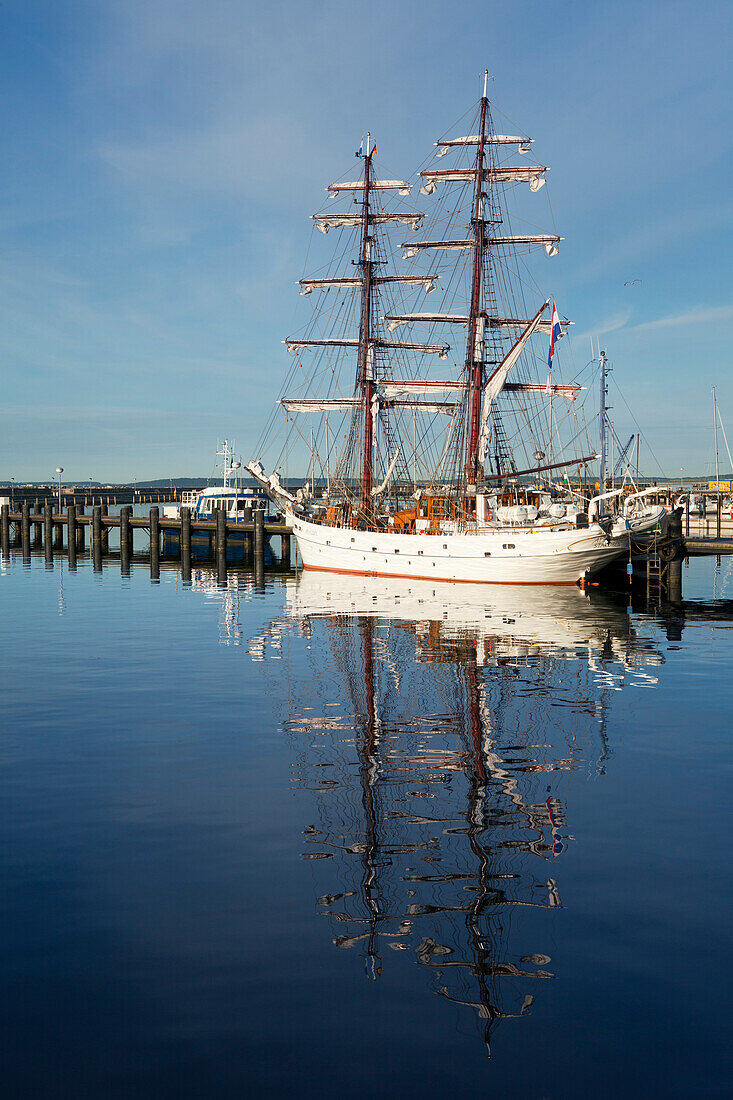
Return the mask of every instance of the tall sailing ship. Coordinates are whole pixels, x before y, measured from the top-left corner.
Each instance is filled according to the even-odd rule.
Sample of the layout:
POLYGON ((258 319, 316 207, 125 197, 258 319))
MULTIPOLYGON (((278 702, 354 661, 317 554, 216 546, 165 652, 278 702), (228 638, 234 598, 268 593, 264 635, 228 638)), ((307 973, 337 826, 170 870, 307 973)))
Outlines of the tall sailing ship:
POLYGON ((375 168, 376 146, 369 134, 358 153, 359 178, 331 183, 325 209, 313 216, 316 230, 340 232, 338 253, 327 270, 300 280, 301 293, 318 299, 309 330, 285 342, 296 358, 301 392, 280 398, 290 428, 300 413, 318 417, 316 430, 293 427, 325 474, 326 492, 317 499, 312 478, 296 496, 286 490, 276 472, 268 476, 260 460, 247 467, 285 511, 294 531, 305 568, 348 574, 470 582, 564 584, 582 582, 628 550, 629 535, 655 526, 659 513, 630 499, 622 515, 603 515, 605 498, 571 494, 567 477, 559 499, 551 481, 564 470, 580 474, 597 455, 579 455, 576 424, 573 458, 560 457, 558 402, 571 407, 581 387, 533 377, 533 337, 540 333, 554 345, 566 328, 549 298, 530 297, 529 255, 537 248, 555 256, 561 238, 555 234, 512 232, 506 199, 519 183, 536 193, 544 186, 547 167, 529 162, 532 138, 495 132, 486 77, 471 133, 436 141, 437 157, 453 156, 453 167, 422 170, 420 192, 433 215, 405 207, 413 186, 404 179, 380 178, 375 168), (440 285, 443 300, 438 311, 419 309, 420 299, 440 285), (408 226, 414 236, 401 244, 401 261, 391 241, 394 230, 408 226), (435 376, 434 359, 454 359, 453 378, 435 376), (523 156, 526 163, 504 163, 509 150, 523 156), (403 328, 414 332, 414 338, 400 339, 391 334, 403 328), (394 260, 411 267, 393 272, 389 264, 394 260), (459 334, 460 353, 451 351, 455 332, 459 334), (447 257, 442 267, 430 258, 447 257))

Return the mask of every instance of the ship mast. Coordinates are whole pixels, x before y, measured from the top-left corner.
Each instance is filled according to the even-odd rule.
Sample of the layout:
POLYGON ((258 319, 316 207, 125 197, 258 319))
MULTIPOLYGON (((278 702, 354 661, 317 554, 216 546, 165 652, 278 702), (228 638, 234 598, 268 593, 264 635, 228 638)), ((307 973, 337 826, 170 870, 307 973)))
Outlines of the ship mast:
POLYGON ((466 358, 466 368, 469 385, 469 401, 470 413, 466 471, 467 480, 474 485, 478 482, 479 469, 478 447, 483 381, 483 362, 476 359, 476 341, 481 292, 482 265, 484 244, 483 196, 486 119, 488 105, 487 92, 488 70, 485 70, 483 94, 481 100, 479 139, 476 158, 476 177, 473 213, 474 247, 472 285, 466 358))
POLYGON ((607 407, 606 400, 608 392, 607 377, 608 368, 605 349, 600 354, 601 369, 600 374, 600 412, 599 416, 600 436, 600 451, 599 484, 601 493, 605 493, 606 489, 607 429, 607 407))
POLYGON ((372 240, 369 229, 370 212, 371 136, 367 133, 364 175, 364 188, 362 234, 360 262, 362 277, 362 296, 359 353, 359 381, 362 391, 363 415, 363 440, 361 494, 361 509, 364 514, 368 513, 371 497, 373 458, 373 431, 372 406, 374 395, 374 367, 373 350, 370 343, 371 299, 372 287, 372 240))

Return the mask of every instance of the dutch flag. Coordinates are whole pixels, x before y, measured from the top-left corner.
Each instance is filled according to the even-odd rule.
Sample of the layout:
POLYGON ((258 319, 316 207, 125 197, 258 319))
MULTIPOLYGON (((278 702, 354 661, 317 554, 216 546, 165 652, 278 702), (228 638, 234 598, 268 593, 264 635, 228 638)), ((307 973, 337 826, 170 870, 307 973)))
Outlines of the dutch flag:
POLYGON ((554 355, 556 342, 561 338, 563 334, 558 315, 555 302, 553 300, 552 317, 550 340, 548 358, 548 367, 552 369, 552 360, 554 355))

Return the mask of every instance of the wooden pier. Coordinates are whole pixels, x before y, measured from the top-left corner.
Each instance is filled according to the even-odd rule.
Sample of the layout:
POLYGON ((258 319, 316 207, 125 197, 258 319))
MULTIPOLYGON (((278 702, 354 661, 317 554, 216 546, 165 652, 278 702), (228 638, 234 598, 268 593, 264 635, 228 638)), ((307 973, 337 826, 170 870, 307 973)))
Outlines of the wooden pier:
POLYGON ((189 508, 181 507, 179 517, 161 516, 158 505, 150 507, 148 516, 135 516, 131 505, 123 505, 118 514, 110 514, 108 504, 95 504, 89 512, 80 504, 71 503, 61 512, 55 502, 47 500, 32 512, 30 502, 25 500, 19 510, 11 511, 8 505, 0 506, 0 554, 9 557, 12 529, 15 547, 21 547, 24 559, 30 556, 31 547, 44 549, 47 561, 65 550, 70 566, 74 567, 78 555, 86 552, 87 545, 95 570, 101 570, 103 558, 110 556, 109 535, 111 530, 119 530, 119 550, 114 556, 120 558, 122 573, 127 572, 134 552, 134 533, 144 530, 150 541, 145 551, 150 561, 151 578, 158 578, 161 558, 180 558, 184 581, 190 578, 192 557, 201 555, 216 562, 219 578, 225 583, 230 544, 242 545, 242 564, 253 565, 256 573, 264 569, 265 546, 269 538, 276 536, 280 542, 280 566, 287 569, 291 568, 292 528, 283 522, 266 522, 263 508, 254 510, 252 522, 230 521, 223 509, 216 510, 211 519, 194 519, 189 508), (193 541, 198 536, 198 545, 193 541))
MULTIPOLYGON (((253 565, 256 573, 263 571, 266 542, 275 536, 280 542, 279 567, 291 569, 293 528, 283 522, 266 522, 264 510, 254 510, 252 522, 230 521, 223 509, 216 510, 210 519, 194 518, 190 509, 182 506, 178 517, 161 516, 158 505, 151 506, 147 516, 134 516, 132 505, 124 504, 117 514, 110 514, 108 502, 94 504, 88 511, 82 503, 70 503, 61 511, 55 499, 33 503, 27 499, 13 512, 7 504, 0 505, 0 555, 9 557, 12 531, 14 546, 22 548, 24 560, 30 556, 31 548, 44 549, 47 562, 65 551, 72 569, 79 555, 88 553, 96 570, 101 570, 104 557, 119 558, 123 574, 128 571, 134 552, 134 533, 144 531, 150 540, 144 552, 149 559, 151 578, 159 577, 161 560, 180 559, 184 581, 190 579, 192 559, 216 562, 218 579, 224 584, 233 546, 241 547, 240 565, 253 565), (111 530, 119 530, 119 551, 110 554, 110 535, 111 530)), ((631 544, 628 558, 619 559, 600 574, 597 583, 619 587, 626 575, 629 584, 646 584, 647 599, 677 603, 681 600, 682 562, 687 557, 733 555, 733 522, 723 517, 719 506, 713 518, 683 516, 681 508, 664 517, 658 529, 643 546, 631 544)))

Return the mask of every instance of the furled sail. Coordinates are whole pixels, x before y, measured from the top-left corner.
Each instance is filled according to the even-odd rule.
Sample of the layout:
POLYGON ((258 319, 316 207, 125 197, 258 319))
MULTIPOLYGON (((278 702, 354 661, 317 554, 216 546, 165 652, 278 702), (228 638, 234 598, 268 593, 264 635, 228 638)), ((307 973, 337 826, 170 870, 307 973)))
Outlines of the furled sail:
MULTIPOLYGON (((311 215, 317 228, 325 234, 332 228, 354 227, 361 226, 363 222, 363 216, 358 213, 355 214, 337 214, 311 215)), ((415 232, 419 230, 421 221, 425 215, 417 212, 408 212, 406 213, 378 213, 370 214, 368 222, 372 225, 378 224, 393 225, 410 225, 415 232)))
POLYGON ((410 259, 417 255, 419 251, 429 248, 448 250, 463 250, 472 249, 475 243, 473 239, 468 239, 464 240, 448 240, 428 242, 403 242, 402 247, 404 250, 402 259, 410 259))
POLYGON ((354 398, 343 399, 339 398, 323 399, 293 399, 283 398, 279 403, 287 410, 291 412, 323 412, 346 411, 351 410, 361 402, 354 398))
MULTIPOLYGON (((515 144, 519 146, 519 153, 527 153, 533 140, 527 137, 495 134, 490 134, 484 136, 484 144, 503 145, 515 144)), ((453 147, 477 146, 480 142, 480 135, 468 135, 440 141, 434 143, 437 148, 436 157, 443 157, 453 147)))
MULTIPOLYGON (((531 318, 496 318, 488 317, 487 322, 489 328, 514 329, 525 329, 531 322, 531 318)), ((549 335, 552 330, 552 323, 551 319, 541 319, 534 332, 549 335)), ((575 322, 563 320, 560 323, 563 332, 575 322)))
MULTIPOLYGON (((326 278, 316 279, 302 279, 298 282, 301 287, 300 295, 308 295, 315 289, 327 290, 333 288, 361 288, 364 282, 358 278, 326 278)), ((375 284, 400 283, 410 285, 422 285, 426 293, 431 293, 435 288, 439 278, 439 274, 430 274, 425 276, 388 276, 376 277, 371 280, 375 284)))
POLYGON ((456 402, 448 401, 420 401, 412 399, 388 399, 390 400, 381 401, 380 405, 385 408, 389 408, 412 409, 418 411, 434 413, 447 413, 452 414, 456 406, 456 402))
MULTIPOLYGON (((469 320, 468 315, 454 315, 435 313, 416 313, 399 315, 385 315, 384 319, 389 330, 392 331, 404 324, 422 321, 426 323, 450 323, 465 326, 469 320)), ((486 323, 490 329, 525 329, 531 322, 531 318, 520 318, 486 317, 486 323)), ((550 335, 552 328, 552 319, 542 319, 534 332, 550 335)), ((559 323, 564 332, 573 322, 564 320, 559 323)))
MULTIPOLYGON (((450 345, 409 342, 395 342, 378 339, 371 341, 372 346, 400 350, 417 351, 436 354, 442 359, 446 358, 450 345)), ((360 341, 355 338, 330 338, 326 339, 285 340, 285 344, 288 351, 297 351, 307 347, 359 347, 360 341)))
POLYGON ((505 385, 509 371, 515 366, 527 342, 539 323, 542 314, 549 304, 547 299, 540 309, 516 342, 489 378, 484 387, 482 403, 478 453, 478 458, 480 465, 485 461, 489 435, 489 421, 492 404, 505 385))
POLYGON ((499 245, 543 245, 548 253, 548 255, 556 255, 558 251, 557 245, 563 238, 557 235, 540 234, 536 235, 526 235, 495 237, 490 237, 486 238, 486 244, 490 246, 499 245))
MULTIPOLYGON (((390 385, 382 386, 375 398, 375 403, 378 408, 401 409, 412 409, 425 412, 452 412, 457 404, 452 401, 430 400, 418 400, 407 391, 390 385)), ((337 412, 350 411, 362 404, 359 398, 284 398, 278 403, 289 412, 307 413, 312 412, 337 412)), ((430 392, 426 390, 413 392, 430 392)))
MULTIPOLYGON (((544 175, 548 170, 547 166, 519 166, 493 167, 483 169, 482 178, 485 182, 505 183, 510 182, 528 182, 532 191, 537 192, 545 183, 544 175)), ((477 168, 467 168, 465 169, 427 171, 420 173, 427 182, 420 188, 422 194, 429 195, 435 192, 437 183, 461 182, 474 181, 477 177, 477 168)))
POLYGON ((400 451, 400 447, 398 447, 395 453, 382 483, 378 486, 373 487, 369 493, 373 497, 377 496, 384 492, 388 485, 396 466, 400 451))
POLYGON ((436 313, 411 313, 413 314, 391 315, 385 315, 384 319, 387 324, 389 331, 393 331, 399 327, 412 322, 437 323, 448 323, 462 325, 468 324, 469 318, 467 315, 456 315, 436 313))
POLYGON ((401 398, 412 395, 446 392, 466 390, 466 382, 459 380, 427 380, 423 379, 411 380, 392 380, 380 380, 380 390, 385 398, 401 398))
MULTIPOLYGON (((369 180, 369 191, 380 190, 397 190, 400 195, 405 196, 410 194, 412 185, 408 181, 388 180, 369 180)), ((351 192, 364 190, 365 184, 363 179, 358 181, 353 181, 336 183, 329 185, 326 190, 333 193, 344 192, 351 192)))
MULTIPOLYGON (((498 237, 486 237, 485 242, 486 246, 505 245, 543 245, 548 255, 555 256, 558 252, 557 244, 564 238, 555 235, 540 234, 536 235, 525 235, 498 237)), ((430 248, 448 250, 466 250, 474 248, 476 242, 472 239, 465 240, 413 242, 403 242, 403 259, 410 259, 417 255, 419 251, 430 248)))

